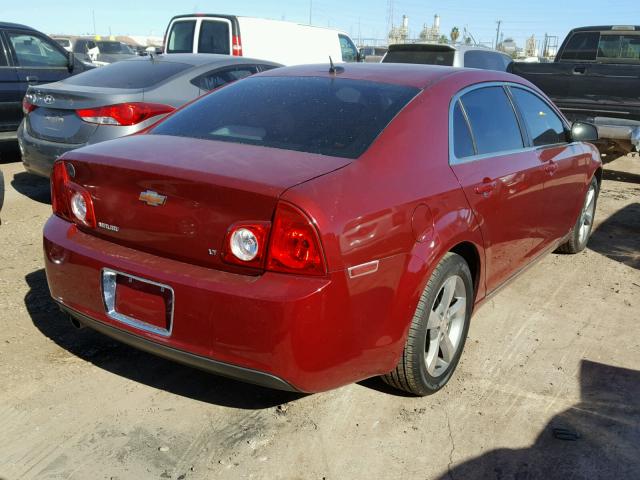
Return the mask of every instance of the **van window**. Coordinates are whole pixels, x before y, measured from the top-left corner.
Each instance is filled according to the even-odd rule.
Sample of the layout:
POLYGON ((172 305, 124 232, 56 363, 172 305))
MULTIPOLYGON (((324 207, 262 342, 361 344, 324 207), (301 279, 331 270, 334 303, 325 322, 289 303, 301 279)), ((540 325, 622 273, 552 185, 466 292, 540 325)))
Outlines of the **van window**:
POLYGON ((196 22, 194 19, 189 21, 178 21, 174 22, 169 35, 167 51, 169 53, 189 53, 193 52, 193 42, 196 22))
POLYGON ((342 55, 342 61, 347 62, 356 62, 358 59, 358 51, 356 47, 350 39, 347 36, 339 34, 339 39, 342 55))
POLYGON ((154 134, 206 139, 247 144, 349 158, 357 158, 363 153, 394 117, 419 92, 417 88, 359 80, 319 77, 283 77, 253 76, 223 88, 211 95, 205 96, 169 117, 149 133, 154 134))
POLYGON ((569 39, 561 57, 564 60, 592 61, 596 59, 597 50, 599 41, 600 33, 598 32, 580 32, 575 34, 569 39))
POLYGON ((230 38, 229 25, 227 22, 204 20, 201 24, 198 45, 198 53, 229 54, 231 53, 230 46, 230 38))
POLYGON ((487 87, 474 90, 464 95, 461 101, 467 113, 479 155, 522 149, 524 145, 521 133, 513 107, 502 87, 487 87))
POLYGON ((534 146, 543 146, 567 142, 564 124, 557 114, 553 111, 551 107, 535 95, 525 90, 518 88, 511 88, 512 94, 526 124, 534 146))

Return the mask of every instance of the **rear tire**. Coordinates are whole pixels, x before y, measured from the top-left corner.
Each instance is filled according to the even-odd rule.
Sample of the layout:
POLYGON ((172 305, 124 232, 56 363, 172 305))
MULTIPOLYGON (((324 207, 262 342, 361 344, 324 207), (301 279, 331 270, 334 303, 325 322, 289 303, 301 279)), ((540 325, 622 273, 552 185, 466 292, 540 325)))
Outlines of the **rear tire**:
POLYGON ((467 335, 473 304, 473 282, 469 267, 462 257, 454 253, 447 253, 436 267, 421 296, 411 324, 403 353, 395 369, 381 378, 391 386, 418 396, 430 395, 441 389, 450 379, 457 365, 463 350, 467 335))
POLYGON ((576 221, 570 233, 569 239, 556 250, 559 253, 575 254, 580 252, 586 248, 592 230, 599 191, 599 185, 597 180, 594 176, 591 181, 581 210, 576 221))

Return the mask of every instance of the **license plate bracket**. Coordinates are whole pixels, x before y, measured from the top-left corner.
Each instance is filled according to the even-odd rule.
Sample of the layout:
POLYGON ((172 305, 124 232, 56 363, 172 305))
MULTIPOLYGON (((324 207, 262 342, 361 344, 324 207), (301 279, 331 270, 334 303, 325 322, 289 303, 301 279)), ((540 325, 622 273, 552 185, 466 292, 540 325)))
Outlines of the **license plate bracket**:
POLYGON ((173 325, 174 297, 174 291, 170 286, 106 268, 102 272, 102 292, 105 309, 107 316, 112 319, 138 329, 168 338, 171 334, 173 325))

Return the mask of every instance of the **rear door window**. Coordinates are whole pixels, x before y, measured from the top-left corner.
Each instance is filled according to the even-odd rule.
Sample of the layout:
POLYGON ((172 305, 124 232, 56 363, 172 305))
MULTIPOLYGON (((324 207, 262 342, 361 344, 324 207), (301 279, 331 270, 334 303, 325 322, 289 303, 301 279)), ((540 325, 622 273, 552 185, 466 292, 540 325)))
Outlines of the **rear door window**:
POLYGON ((599 32, 579 32, 572 35, 567 44, 561 56, 562 60, 593 61, 596 59, 600 34, 599 32))
POLYGON ((228 86, 191 104, 168 118, 151 131, 152 134, 169 135, 241 143, 349 158, 357 158, 363 153, 394 117, 420 90, 412 87, 349 79, 317 77, 281 77, 255 76, 228 86))
POLYGON ((225 85, 258 73, 258 65, 241 65, 243 66, 238 66, 214 70, 199 76, 192 80, 191 83, 204 91, 210 91, 225 85))
POLYGON ((230 46, 230 26, 228 22, 219 21, 203 20, 201 24, 198 43, 198 53, 229 54, 231 53, 230 46))
POLYGON ((472 156, 475 154, 475 150, 469 126, 463 112, 459 100, 455 105, 453 115, 453 124, 454 154, 456 158, 460 159, 472 156))
POLYGON ((87 71, 64 80, 66 84, 108 88, 116 88, 131 89, 148 88, 160 83, 192 67, 191 65, 174 62, 164 62, 152 61, 145 58, 141 58, 134 60, 127 60, 118 62, 105 66, 87 71))
POLYGON ((497 86, 476 89, 462 96, 461 101, 468 116, 478 154, 482 155, 516 150, 524 147, 522 136, 513 107, 503 88, 497 86))
POLYGON ((511 92, 525 122, 534 146, 539 146, 552 145, 566 142, 567 139, 563 122, 560 118, 549 105, 537 96, 523 89, 511 87, 511 92))
POLYGON ((35 35, 13 32, 8 32, 7 35, 16 57, 18 65, 22 67, 33 67, 66 68, 68 63, 67 57, 49 42, 40 37, 35 35))
POLYGON ((194 20, 190 20, 188 21, 177 21, 173 23, 168 38, 167 53, 193 53, 193 45, 196 21, 194 20))

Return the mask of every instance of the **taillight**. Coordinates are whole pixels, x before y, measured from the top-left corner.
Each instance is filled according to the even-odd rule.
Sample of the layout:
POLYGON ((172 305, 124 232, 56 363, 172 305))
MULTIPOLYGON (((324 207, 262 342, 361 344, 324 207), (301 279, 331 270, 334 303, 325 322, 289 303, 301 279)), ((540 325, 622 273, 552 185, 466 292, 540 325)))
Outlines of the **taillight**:
POLYGON ((77 224, 92 228, 96 228, 96 218, 92 199, 89 193, 85 188, 71 181, 68 169, 74 167, 68 167, 64 161, 55 161, 51 178, 51 193, 53 213, 60 217, 77 224))
POLYGON ((37 106, 31 103, 27 98, 28 97, 24 97, 22 103, 22 108, 24 115, 27 115, 33 111, 37 108, 37 106))
POLYGON ((264 264, 265 253, 267 246, 267 240, 270 226, 270 222, 244 222, 233 225, 228 231, 225 240, 222 256, 223 260, 230 263, 257 268, 262 268, 264 264))
POLYGON ((266 264, 266 269, 271 271, 289 273, 295 273, 313 275, 326 275, 326 270, 324 257, 318 232, 312 222, 306 214, 296 207, 288 203, 280 202, 277 206, 272 229, 266 264))
POLYGON ((243 56, 241 37, 238 35, 234 35, 232 38, 232 56, 243 56))
POLYGON ((83 121, 102 125, 129 126, 137 124, 156 116, 169 113, 176 109, 169 105, 150 103, 125 103, 89 109, 82 109, 75 111, 83 121))

